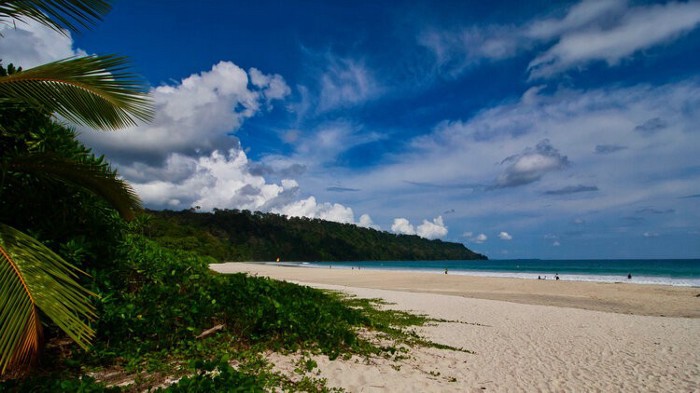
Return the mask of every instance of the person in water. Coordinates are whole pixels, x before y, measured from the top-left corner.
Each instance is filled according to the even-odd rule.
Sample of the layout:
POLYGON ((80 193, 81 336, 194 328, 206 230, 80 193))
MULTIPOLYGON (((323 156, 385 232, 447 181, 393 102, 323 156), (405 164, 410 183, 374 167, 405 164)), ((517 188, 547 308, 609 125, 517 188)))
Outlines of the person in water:
POLYGON ((627 277, 629 281, 632 277, 631 272, 630 274, 629 272, 627 276, 627 277))

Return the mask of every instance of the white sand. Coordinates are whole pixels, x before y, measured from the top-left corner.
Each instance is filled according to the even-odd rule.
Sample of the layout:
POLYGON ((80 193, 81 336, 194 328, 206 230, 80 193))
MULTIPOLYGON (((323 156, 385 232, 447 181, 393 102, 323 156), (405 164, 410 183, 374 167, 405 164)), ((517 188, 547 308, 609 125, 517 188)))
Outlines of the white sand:
MULTIPOLYGON (((383 358, 370 359, 370 364, 360 358, 330 361, 323 357, 313 357, 319 364, 320 376, 328 379, 328 386, 342 387, 350 392, 481 392, 486 391, 509 392, 558 391, 577 392, 700 392, 700 318, 692 318, 633 315, 574 308, 469 298, 467 294, 459 292, 461 296, 341 286, 328 284, 329 273, 318 269, 285 268, 253 264, 228 264, 213 266, 214 270, 230 272, 242 271, 282 279, 292 277, 309 285, 338 290, 362 297, 386 299, 395 308, 429 315, 435 318, 457 320, 463 323, 446 323, 420 328, 420 333, 432 341, 474 351, 476 354, 429 348, 412 348, 409 359, 397 361, 383 358), (296 276, 303 273, 305 280, 300 280, 296 276)), ((700 290, 696 288, 675 293, 692 308, 700 303, 699 298, 685 296, 700 290)), ((591 297, 604 305, 616 302, 597 291, 600 286, 590 285, 591 297)), ((333 272, 333 280, 357 278, 357 272, 344 270, 344 274, 333 272)), ((640 285, 624 285, 634 291, 655 291, 659 289, 640 285)), ((272 359, 282 368, 289 367, 288 360, 273 354, 272 359)), ((528 297, 530 303, 538 299, 549 305, 546 297, 538 295, 528 297)), ((414 279, 418 281, 430 280, 417 273, 414 279)), ((576 288, 578 298, 586 285, 576 288)), ((496 281, 501 287, 510 281, 496 281)), ((488 292, 482 284, 479 294, 488 292)), ((393 285, 385 278, 385 288, 393 285)), ((589 298, 582 306, 589 309, 589 298)))

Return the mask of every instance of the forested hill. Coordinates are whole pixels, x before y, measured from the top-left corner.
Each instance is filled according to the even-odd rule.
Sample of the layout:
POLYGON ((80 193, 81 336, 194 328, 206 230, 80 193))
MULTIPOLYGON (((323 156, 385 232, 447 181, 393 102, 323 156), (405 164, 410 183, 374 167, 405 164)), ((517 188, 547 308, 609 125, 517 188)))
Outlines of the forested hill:
POLYGON ((278 257, 285 261, 341 261, 364 260, 452 260, 487 259, 484 255, 478 254, 466 248, 463 244, 424 239, 414 235, 398 235, 348 224, 343 224, 316 219, 288 217, 276 214, 234 210, 216 210, 211 213, 202 213, 191 210, 178 211, 149 211, 150 217, 145 228, 148 236, 165 245, 194 251, 224 261, 273 261, 278 257))

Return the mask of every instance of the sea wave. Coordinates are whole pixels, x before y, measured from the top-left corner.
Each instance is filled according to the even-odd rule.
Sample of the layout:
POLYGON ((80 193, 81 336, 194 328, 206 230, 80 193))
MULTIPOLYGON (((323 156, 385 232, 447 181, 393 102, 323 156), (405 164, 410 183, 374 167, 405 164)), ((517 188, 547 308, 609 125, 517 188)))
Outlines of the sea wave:
MULTIPOLYGON (((696 278, 682 278, 662 276, 634 275, 629 279, 624 275, 586 274, 561 274, 560 272, 559 277, 561 281, 595 282, 608 283, 622 283, 648 285, 664 285, 684 287, 700 287, 700 279, 696 278)), ((448 274, 468 276, 525 279, 532 279, 555 280, 555 274, 541 274, 529 272, 502 272, 448 269, 448 274)), ((378 270, 400 272, 420 273, 431 274, 445 274, 445 269, 428 269, 424 268, 414 269, 409 269, 405 267, 367 266, 363 266, 361 270, 378 270)), ((336 263, 331 264, 327 263, 289 263, 282 263, 287 266, 296 266, 310 268, 328 268, 350 270, 358 268, 350 264, 336 263)))

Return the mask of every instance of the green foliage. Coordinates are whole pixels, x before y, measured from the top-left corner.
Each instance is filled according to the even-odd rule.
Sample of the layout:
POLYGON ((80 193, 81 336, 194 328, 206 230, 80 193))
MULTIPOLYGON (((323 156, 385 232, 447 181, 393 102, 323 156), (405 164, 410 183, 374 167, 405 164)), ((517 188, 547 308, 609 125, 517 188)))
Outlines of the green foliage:
POLYGON ((216 210, 212 213, 200 213, 193 210, 149 212, 152 216, 146 233, 164 245, 195 251, 203 255, 209 255, 219 260, 232 261, 271 261, 279 257, 286 261, 339 261, 362 260, 454 260, 485 259, 486 257, 468 250, 463 244, 424 239, 417 236, 397 235, 349 224, 343 224, 315 219, 282 216, 277 214, 234 210, 216 210))
MULTIPOLYGON (((56 111, 67 117, 105 129, 130 124, 131 116, 146 119, 149 105, 128 75, 122 73, 123 61, 116 58, 83 58, 48 64, 25 72, 10 65, 7 69, 0 66, 0 238, 2 300, 0 306, 0 373, 35 359, 43 342, 42 316, 47 317, 81 346, 87 348, 94 333, 88 323, 95 317, 88 292, 79 285, 72 263, 82 264, 102 252, 110 253, 110 231, 99 231, 105 226, 111 229, 120 226, 108 204, 115 206, 127 219, 141 204, 128 185, 117 177, 102 158, 98 158, 76 141, 74 133, 52 119, 52 112, 56 111), (64 252, 69 256, 67 261, 53 251, 64 252)), ((83 6, 72 1, 58 1, 47 7, 41 7, 41 2, 28 1, 0 5, 0 18, 21 16, 37 19, 29 13, 37 7, 50 13, 49 7, 79 12, 83 6)))
MULTIPOLYGON (((118 241, 127 227, 113 208, 104 200, 83 186, 82 181, 75 181, 76 166, 90 174, 90 182, 96 179, 105 179, 109 184, 105 192, 115 194, 111 188, 112 180, 116 179, 116 172, 110 168, 104 157, 95 156, 91 151, 76 140, 74 131, 51 120, 48 114, 37 109, 11 106, 0 106, 0 149, 3 153, 0 157, 1 182, 0 193, 0 221, 32 235, 72 263, 82 267, 105 263, 112 258, 118 241), (68 162, 63 167, 71 181, 60 175, 53 176, 52 172, 61 169, 56 166, 50 171, 44 171, 41 156, 56 162, 68 162)), ((131 207, 135 203, 127 202, 131 207)))
POLYGON ((95 332, 85 321, 95 319, 94 309, 89 298, 91 294, 76 282, 77 275, 72 266, 32 237, 0 223, 0 370, 3 374, 12 363, 21 363, 33 357, 39 350, 42 334, 42 328, 39 316, 40 312, 47 316, 79 345, 86 349, 95 332))
MULTIPOLYGON (((295 382, 271 371, 260 353, 267 349, 286 351, 300 350, 326 354, 332 359, 347 353, 370 354, 384 353, 398 360, 406 356, 407 348, 391 346, 380 348, 358 337, 356 331, 360 328, 378 331, 394 343, 431 345, 406 328, 423 324, 428 320, 405 312, 377 309, 383 304, 377 299, 349 299, 340 294, 244 274, 220 275, 207 268, 214 259, 179 250, 169 250, 137 233, 130 233, 119 244, 118 253, 109 268, 93 269, 93 291, 100 293, 95 343, 90 353, 74 352, 70 358, 47 363, 44 367, 62 367, 75 373, 91 369, 118 368, 137 375, 136 384, 131 390, 143 391, 161 382, 152 376, 162 374, 187 376, 166 391, 270 391, 274 390, 323 392, 330 391, 321 380, 305 375, 318 366, 309 358, 303 358, 298 367, 303 377, 295 382), (224 329, 207 338, 195 338, 200 332, 222 323, 224 329), (184 369, 176 366, 191 359, 197 360, 184 369), (226 359, 233 359, 239 365, 234 371, 226 359)), ((78 391, 101 392, 102 385, 77 385, 80 379, 61 374, 46 382, 32 377, 23 385, 15 381, 0 385, 0 391, 37 391, 34 386, 49 386, 60 393, 59 382, 78 391)))
POLYGON ((232 368, 226 360, 208 361, 200 361, 195 362, 196 375, 183 377, 179 382, 164 389, 159 389, 155 392, 182 393, 207 393, 211 392, 242 393, 244 392, 249 393, 266 392, 265 386, 266 382, 262 377, 257 376, 240 372, 232 368))
POLYGON ((55 112, 75 123, 94 128, 111 130, 136 125, 138 120, 148 121, 153 115, 152 105, 147 95, 143 93, 146 89, 144 84, 133 74, 126 72, 126 58, 108 55, 106 56, 95 56, 75 57, 44 64, 30 69, 0 77, 0 98, 2 102, 40 108, 49 113, 55 112))
POLYGON ((65 28, 74 31, 79 31, 80 27, 90 27, 96 20, 100 20, 111 8, 109 1, 99 0, 53 0, 49 1, 29 0, 0 1, 0 19, 15 19, 21 21, 28 19, 36 21, 61 33, 66 33, 61 29, 65 28))
POLYGON ((56 375, 48 375, 46 376, 33 377, 22 380, 11 380, 0 384, 0 393, 36 393, 40 392, 63 393, 117 393, 123 391, 117 387, 108 387, 102 383, 96 382, 94 378, 87 376, 83 376, 79 378, 72 378, 68 376, 56 375))
POLYGON ((96 284, 95 291, 101 295, 98 310, 100 317, 97 326, 98 338, 91 356, 102 361, 111 361, 117 358, 128 359, 151 351, 201 351, 201 348, 191 347, 188 343, 196 342, 195 335, 218 324, 225 324, 225 334, 246 345, 263 344, 276 348, 290 350, 313 347, 330 356, 337 356, 339 352, 358 347, 358 341, 353 326, 370 324, 358 310, 348 307, 336 296, 303 286, 240 274, 220 275, 210 271, 207 266, 214 260, 187 252, 166 249, 140 235, 129 235, 121 245, 123 253, 112 269, 95 271, 96 284))

